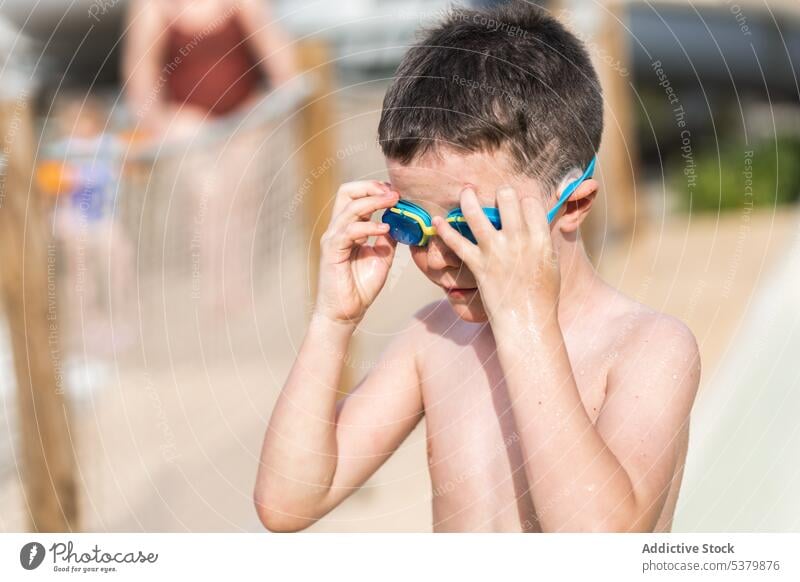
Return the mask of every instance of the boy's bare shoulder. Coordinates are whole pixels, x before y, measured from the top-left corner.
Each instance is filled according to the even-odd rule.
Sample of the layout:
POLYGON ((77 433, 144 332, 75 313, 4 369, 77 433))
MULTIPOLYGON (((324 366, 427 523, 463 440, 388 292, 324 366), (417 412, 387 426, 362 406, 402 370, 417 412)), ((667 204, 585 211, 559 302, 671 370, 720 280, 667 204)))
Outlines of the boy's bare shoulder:
POLYGON ((677 380, 691 392, 696 390, 700 374, 700 360, 699 349, 696 338, 690 328, 678 318, 656 310, 620 293, 620 299, 618 312, 609 324, 618 345, 616 363, 609 372, 618 380, 644 381, 650 383, 662 379, 677 380))
POLYGON ((692 352, 698 352, 696 339, 693 333, 687 325, 678 318, 656 310, 632 299, 626 298, 629 304, 629 309, 625 315, 627 321, 632 322, 630 338, 632 346, 647 351, 653 350, 661 352, 667 347, 677 350, 692 352))

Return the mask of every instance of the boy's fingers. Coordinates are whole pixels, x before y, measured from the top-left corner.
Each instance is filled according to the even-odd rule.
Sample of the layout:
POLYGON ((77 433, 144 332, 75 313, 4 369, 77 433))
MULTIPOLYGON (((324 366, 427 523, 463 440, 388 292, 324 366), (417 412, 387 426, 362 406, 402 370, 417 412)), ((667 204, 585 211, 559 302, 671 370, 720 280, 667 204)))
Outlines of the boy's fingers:
POLYGON ((386 183, 374 180, 349 182, 341 185, 336 196, 343 198, 346 202, 371 195, 379 195, 392 189, 386 183))
POLYGON ((547 211, 543 201, 533 196, 525 196, 520 202, 523 216, 528 228, 531 232, 549 231, 547 219, 547 211))
POLYGON ((437 234, 448 247, 469 267, 473 265, 480 251, 477 247, 459 233, 444 219, 438 216, 433 219, 437 234))
POLYGON ((521 206, 520 201, 515 191, 509 187, 503 187, 497 191, 497 207, 499 211, 503 229, 505 231, 516 231, 520 229, 523 221, 521 214, 521 206))
POLYGON ((398 202, 398 196, 396 193, 389 193, 352 200, 345 206, 340 214, 334 218, 334 229, 346 228, 348 224, 356 220, 361 220, 368 219, 375 211, 392 207, 398 202))
POLYGON ((388 224, 369 222, 353 222, 346 227, 339 237, 334 240, 336 246, 336 250, 346 250, 350 248, 359 241, 364 240, 371 236, 378 236, 386 234, 389 229, 388 224))
POLYGON ((384 234, 377 237, 373 245, 377 256, 384 260, 387 264, 391 265, 396 250, 397 242, 392 237, 387 234, 384 234))
POLYGON ((359 181, 342 184, 337 192, 332 212, 334 218, 339 215, 347 204, 354 200, 364 198, 368 196, 379 196, 392 190, 386 183, 374 180, 367 181, 359 181))
POLYGON ((466 187, 461 194, 461 210, 475 238, 479 245, 485 245, 496 230, 483 211, 478 201, 476 193, 471 187, 466 187))
POLYGON ((392 237, 388 233, 388 228, 386 228, 385 232, 377 237, 373 245, 375 247, 389 247, 393 249, 397 247, 397 241, 392 237))

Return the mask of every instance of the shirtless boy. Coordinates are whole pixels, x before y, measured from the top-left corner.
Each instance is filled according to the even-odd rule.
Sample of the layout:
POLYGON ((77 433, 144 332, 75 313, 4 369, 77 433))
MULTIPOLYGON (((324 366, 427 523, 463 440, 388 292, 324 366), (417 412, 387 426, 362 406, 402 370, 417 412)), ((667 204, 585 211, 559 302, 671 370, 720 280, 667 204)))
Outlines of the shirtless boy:
POLYGON ((598 149, 602 130, 602 98, 596 74, 581 43, 543 12, 521 1, 486 12, 456 11, 408 52, 385 99, 379 134, 391 181, 343 184, 336 196, 332 219, 322 241, 319 290, 314 316, 268 426, 255 492, 257 511, 268 530, 297 531, 314 523, 364 484, 423 418, 426 426, 435 531, 669 531, 679 490, 687 444, 688 419, 700 377, 698 349, 691 331, 681 322, 637 303, 600 279, 585 254, 578 230, 595 202, 599 184, 586 173, 598 149), (337 390, 350 337, 385 283, 399 238, 408 243, 416 266, 447 295, 445 300, 422 308, 386 349, 380 363, 345 399, 337 403, 337 390), (399 201, 414 203, 431 217, 429 235, 371 220, 373 213, 396 207, 399 201), (459 207, 473 237, 445 217, 459 207), (558 207, 551 223, 547 213, 558 207))

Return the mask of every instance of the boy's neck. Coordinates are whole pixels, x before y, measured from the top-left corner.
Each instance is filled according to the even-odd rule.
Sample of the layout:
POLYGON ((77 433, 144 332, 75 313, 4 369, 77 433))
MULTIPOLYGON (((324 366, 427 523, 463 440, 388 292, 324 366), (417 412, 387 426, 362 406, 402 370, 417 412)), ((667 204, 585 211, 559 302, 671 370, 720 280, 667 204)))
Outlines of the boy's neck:
POLYGON ((582 312, 584 314, 594 306, 594 296, 605 288, 605 284, 598 274, 586 254, 582 241, 577 236, 575 240, 563 241, 559 249, 559 258, 561 277, 558 317, 562 325, 570 322, 582 312))

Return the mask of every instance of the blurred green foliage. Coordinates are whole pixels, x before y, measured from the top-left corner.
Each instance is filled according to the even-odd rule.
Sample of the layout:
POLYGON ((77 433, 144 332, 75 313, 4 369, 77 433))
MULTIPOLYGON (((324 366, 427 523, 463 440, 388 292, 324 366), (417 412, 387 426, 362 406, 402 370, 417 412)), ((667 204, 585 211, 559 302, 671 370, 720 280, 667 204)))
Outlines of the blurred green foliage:
POLYGON ((668 180, 674 191, 679 195, 681 207, 686 210, 697 211, 713 211, 742 208, 751 205, 757 207, 768 207, 797 201, 800 197, 800 137, 784 136, 749 144, 739 141, 721 143, 718 152, 716 148, 703 149, 688 156, 679 156, 670 163, 668 180))

